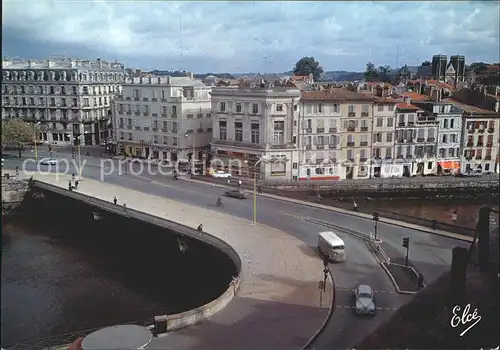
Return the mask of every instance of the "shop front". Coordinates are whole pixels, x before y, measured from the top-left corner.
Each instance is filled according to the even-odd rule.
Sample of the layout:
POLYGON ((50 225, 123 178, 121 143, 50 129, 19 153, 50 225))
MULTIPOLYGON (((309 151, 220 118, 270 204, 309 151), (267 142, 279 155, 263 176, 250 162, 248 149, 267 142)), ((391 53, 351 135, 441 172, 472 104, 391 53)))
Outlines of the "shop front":
POLYGON ((339 164, 331 164, 309 164, 301 165, 299 171, 299 181, 318 181, 337 181, 346 177, 343 174, 343 167, 339 164))
POLYGON ((459 161, 451 160, 446 160, 442 161, 438 161, 438 169, 437 171, 438 175, 457 175, 460 171, 460 163, 459 161))

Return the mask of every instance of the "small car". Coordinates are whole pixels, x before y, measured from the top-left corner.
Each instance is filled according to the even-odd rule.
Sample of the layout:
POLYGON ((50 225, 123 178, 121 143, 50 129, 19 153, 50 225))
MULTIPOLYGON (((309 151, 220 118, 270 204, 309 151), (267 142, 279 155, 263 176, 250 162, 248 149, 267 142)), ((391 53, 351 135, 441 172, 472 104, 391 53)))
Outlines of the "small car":
POLYGON ((40 164, 45 165, 57 165, 58 163, 57 159, 51 158, 45 158, 40 161, 40 164))
POLYGON ((216 178, 220 178, 224 179, 231 178, 231 174, 223 171, 217 171, 212 174, 212 177, 216 178))
POLYGON ((374 299, 374 294, 372 289, 369 285, 361 284, 356 287, 354 291, 355 305, 355 310, 357 315, 375 315, 376 309, 374 299))
POLYGON ((233 190, 229 190, 225 192, 226 197, 230 197, 240 199, 244 199, 247 197, 247 193, 244 191, 235 189, 233 190))

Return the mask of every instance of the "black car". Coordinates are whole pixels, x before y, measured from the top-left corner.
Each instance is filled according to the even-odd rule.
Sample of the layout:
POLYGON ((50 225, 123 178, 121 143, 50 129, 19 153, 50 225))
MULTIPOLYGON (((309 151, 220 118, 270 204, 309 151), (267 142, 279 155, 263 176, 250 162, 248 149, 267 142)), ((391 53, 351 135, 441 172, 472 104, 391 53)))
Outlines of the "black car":
POLYGON ((225 192, 225 196, 240 199, 244 199, 247 197, 247 193, 245 191, 241 190, 236 190, 236 189, 234 190, 229 190, 225 192))

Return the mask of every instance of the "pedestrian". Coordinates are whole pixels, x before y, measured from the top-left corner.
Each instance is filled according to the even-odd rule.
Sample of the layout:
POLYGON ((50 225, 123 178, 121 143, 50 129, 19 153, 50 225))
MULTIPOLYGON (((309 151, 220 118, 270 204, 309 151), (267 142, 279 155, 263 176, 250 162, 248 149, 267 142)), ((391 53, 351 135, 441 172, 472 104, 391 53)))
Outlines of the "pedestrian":
POLYGON ((432 221, 432 226, 431 226, 433 230, 436 230, 437 226, 437 221, 438 220, 434 219, 432 221))
POLYGON ((75 179, 75 175, 73 172, 72 177, 73 182, 75 179))
POLYGON ((227 181, 227 184, 229 187, 231 182, 229 178, 227 181))
POLYGON ((19 166, 16 166, 15 172, 16 170, 16 176, 20 175, 19 174, 19 166))
POLYGON ((355 199, 353 197, 353 211, 357 212, 358 210, 358 205, 355 199))
POLYGON ((457 221, 458 217, 457 211, 455 210, 453 210, 452 215, 452 221, 455 222, 457 221))
POLYGON ((116 206, 117 202, 117 197, 115 196, 113 200, 113 201, 116 206))
POLYGON ((199 234, 203 233, 203 226, 201 223, 197 228, 198 233, 201 233, 199 234))
POLYGON ((75 189, 78 189, 79 184, 79 180, 76 180, 75 183, 75 189))
POLYGON ((70 192, 71 190, 72 192, 72 188, 73 188, 71 180, 69 180, 68 188, 70 192))

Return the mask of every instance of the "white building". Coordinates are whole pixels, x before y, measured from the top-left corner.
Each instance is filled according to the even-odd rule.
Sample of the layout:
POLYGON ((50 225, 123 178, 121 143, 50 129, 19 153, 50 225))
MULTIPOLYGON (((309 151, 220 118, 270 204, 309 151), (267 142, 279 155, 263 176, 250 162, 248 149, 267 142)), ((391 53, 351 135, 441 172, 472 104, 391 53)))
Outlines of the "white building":
POLYGON ((217 87, 212 88, 213 139, 211 143, 212 163, 233 173, 249 176, 255 176, 261 179, 272 180, 292 180, 298 178, 297 125, 299 110, 300 90, 283 86, 275 87, 270 84, 264 86, 254 83, 247 86, 217 87), (268 161, 262 161, 255 166, 260 158, 268 161))
POLYGON ((192 75, 185 77, 137 77, 129 79, 123 84, 123 92, 116 100, 113 114, 115 122, 115 135, 118 153, 133 156, 171 161, 189 161, 194 153, 196 160, 201 160, 206 156, 212 133, 212 124, 210 92, 211 88, 206 86, 201 81, 194 79, 192 75))
POLYGON ((448 103, 440 103, 425 101, 415 102, 413 103, 427 112, 435 116, 438 123, 437 140, 437 173, 450 175, 454 174, 460 170, 461 148, 462 126, 462 110, 448 103))
POLYGON ((379 97, 375 102, 373 109, 372 148, 372 158, 371 177, 386 177, 399 176, 401 169, 393 164, 394 150, 394 142, 396 107, 398 101, 391 98, 385 98, 379 97))
POLYGON ((125 79, 126 74, 123 65, 117 62, 111 62, 98 59, 94 61, 65 58, 55 58, 44 61, 26 60, 2 60, 3 77, 2 82, 2 119, 20 118, 28 122, 36 123, 41 122, 39 129, 39 139, 55 144, 73 144, 79 140, 80 144, 98 144, 109 139, 109 118, 111 103, 116 93, 120 92, 120 85, 125 79), (85 137, 78 137, 84 133, 85 137))

